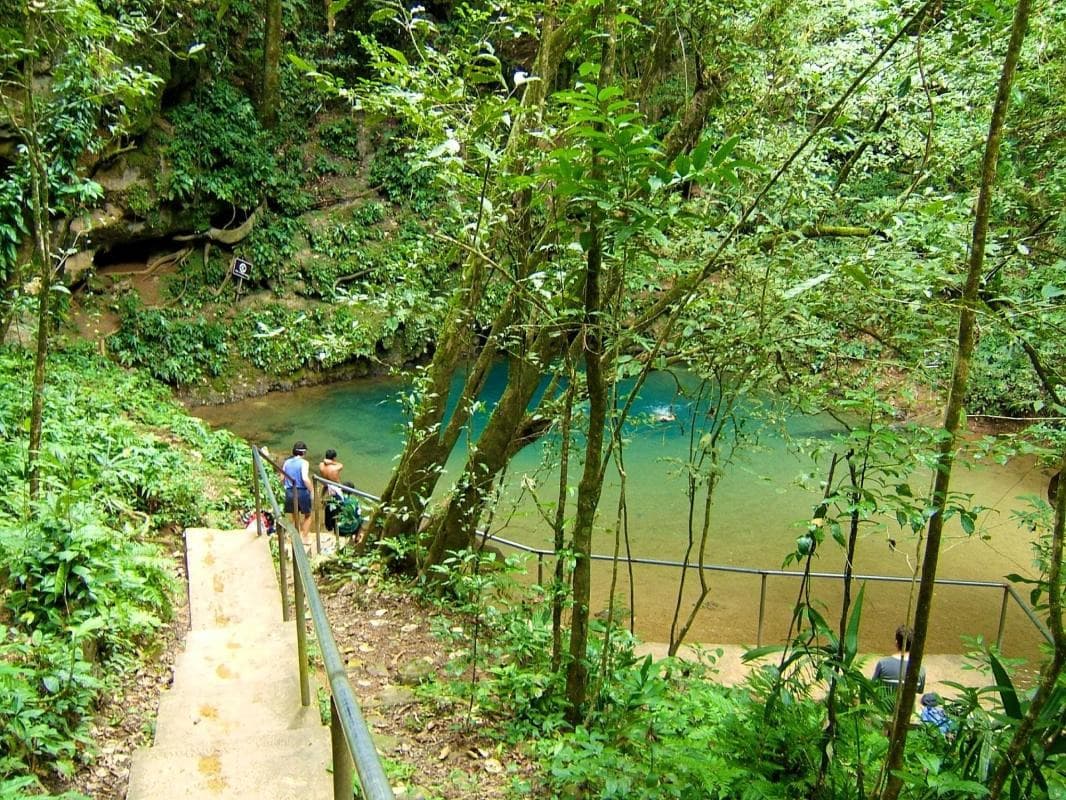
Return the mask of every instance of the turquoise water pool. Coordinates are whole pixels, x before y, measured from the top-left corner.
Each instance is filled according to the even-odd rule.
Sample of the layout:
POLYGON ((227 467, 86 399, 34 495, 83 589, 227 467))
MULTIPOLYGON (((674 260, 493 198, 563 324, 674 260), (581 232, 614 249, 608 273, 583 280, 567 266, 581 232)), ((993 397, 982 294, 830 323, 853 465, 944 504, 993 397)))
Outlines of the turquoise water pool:
MULTIPOLYGON (((381 491, 403 443, 405 419, 400 399, 406 384, 398 378, 372 378, 269 395, 225 406, 194 409, 204 419, 269 447, 275 454, 286 454, 296 438, 307 442, 312 465, 332 446, 345 464, 344 478, 372 494, 381 491)), ((829 417, 796 415, 774 423, 747 417, 749 428, 759 433, 724 472, 711 516, 709 563, 778 569, 820 499, 819 481, 826 467, 788 447, 780 432, 829 443, 839 426, 829 417)), ((692 426, 707 412, 680 389, 693 379, 654 372, 641 392, 625 435, 624 461, 630 549, 635 557, 682 560, 687 539, 689 513, 680 466, 686 457, 692 426)), ((1010 572, 1030 572, 1030 533, 1011 521, 1011 509, 1022 507, 1021 496, 1043 494, 1048 476, 1029 461, 1018 460, 1006 466, 982 465, 977 469, 957 469, 953 490, 973 493, 975 503, 990 509, 981 515, 977 536, 966 536, 955 520, 948 524, 938 573, 945 578, 998 581, 1010 572)), ((536 444, 521 451, 509 468, 503 499, 493 518, 494 531, 532 546, 547 546, 551 537, 530 495, 532 485, 543 502, 554 499, 558 474, 544 464, 544 449, 536 444)), ((754 642, 760 590, 758 577, 712 575, 713 590, 689 638, 709 642, 754 642)), ((960 634, 995 635, 1003 592, 946 586, 937 591, 936 627, 930 647, 947 652, 961 650, 960 634)), ((855 566, 859 573, 911 576, 917 563, 918 544, 893 522, 865 525, 855 566)), ((634 603, 638 633, 647 639, 666 640, 676 600, 677 570, 644 566, 635 572, 634 603)), ((907 609, 909 586, 872 583, 868 588, 863 632, 871 650, 891 648, 891 632, 907 609)), ((767 613, 764 640, 783 637, 799 582, 773 577, 767 583, 767 613)), ((594 549, 602 553, 612 552, 620 479, 611 471, 605 488, 594 549)), ((1036 640, 1029 625, 1012 608, 1008 611, 1006 650, 1033 652, 1036 640)), ((815 569, 832 573, 843 568, 841 551, 832 543, 823 549, 815 569)), ((502 390, 505 374, 500 366, 491 376, 481 400, 488 409, 502 390)), ((832 618, 837 591, 831 581, 815 584, 827 618, 832 618)), ((597 602, 606 605, 610 580, 607 566, 596 569, 597 602)), ((442 489, 455 479, 462 462, 458 455, 449 462, 442 489)), ((616 592, 630 605, 628 580, 623 575, 616 592)), ((461 452, 476 436, 484 415, 476 417, 461 452)), ((917 472, 911 483, 917 493, 925 490, 927 478, 917 472)), ((571 482, 576 482, 579 467, 571 465, 571 482)))

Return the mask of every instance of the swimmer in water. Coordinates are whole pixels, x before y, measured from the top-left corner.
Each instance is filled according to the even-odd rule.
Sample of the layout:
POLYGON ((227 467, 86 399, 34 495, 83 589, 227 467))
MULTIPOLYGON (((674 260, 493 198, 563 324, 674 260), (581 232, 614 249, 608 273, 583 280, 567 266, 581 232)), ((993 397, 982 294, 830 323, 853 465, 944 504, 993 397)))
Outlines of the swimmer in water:
POLYGON ((672 409, 666 408, 657 408, 653 413, 654 420, 657 422, 672 422, 676 420, 676 417, 672 409))

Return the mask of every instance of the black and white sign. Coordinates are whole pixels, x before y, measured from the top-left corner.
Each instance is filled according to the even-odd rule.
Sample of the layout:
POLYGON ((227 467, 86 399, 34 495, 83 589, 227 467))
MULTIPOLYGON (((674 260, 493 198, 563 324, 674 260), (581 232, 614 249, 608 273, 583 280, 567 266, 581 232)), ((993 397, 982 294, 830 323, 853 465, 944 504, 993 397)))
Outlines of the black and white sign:
POLYGON ((235 257, 231 268, 231 272, 234 277, 243 280, 249 278, 252 268, 252 264, 249 262, 239 257, 235 257))

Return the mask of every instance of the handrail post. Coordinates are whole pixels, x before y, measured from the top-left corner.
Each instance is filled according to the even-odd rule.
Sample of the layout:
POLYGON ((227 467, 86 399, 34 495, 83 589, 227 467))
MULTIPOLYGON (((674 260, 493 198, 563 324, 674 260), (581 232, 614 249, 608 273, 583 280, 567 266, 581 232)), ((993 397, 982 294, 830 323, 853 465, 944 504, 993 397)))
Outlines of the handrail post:
POLYGON ((275 526, 277 534, 279 553, 279 582, 281 597, 283 617, 283 621, 287 623, 290 619, 290 613, 287 595, 288 571, 288 558, 286 550, 286 538, 284 525, 280 520, 275 526))
POLYGON ((537 557, 537 582, 539 586, 543 586, 543 553, 538 552, 537 557))
POLYGON ((757 635, 757 647, 762 645, 762 640, 765 610, 766 592, 768 574, 762 571, 760 574, 761 583, 760 588, 760 596, 758 612, 757 635))
POLYGON ((1000 612, 998 629, 996 639, 996 647, 1002 653, 1002 643, 1005 630, 1006 619, 1009 597, 1009 588, 1007 584, 1003 585, 1003 595, 1000 612))
POLYGON ((257 536, 262 536, 263 532, 262 519, 262 507, 260 482, 257 463, 253 456, 252 463, 252 472, 256 522, 257 536))
POLYGON ((342 729, 341 722, 335 699, 331 695, 330 700, 330 715, 331 721, 330 728, 332 751, 332 761, 334 800, 352 800, 353 796, 354 775, 353 762, 349 748, 342 729))
POLYGON ((322 496, 321 487, 312 479, 311 493, 313 517, 315 530, 316 554, 321 555, 322 551, 322 509, 321 504, 322 496))
POLYGON ((310 705, 310 699, 307 648, 307 640, 305 609, 305 596, 303 583, 299 569, 294 569, 294 582, 295 608, 299 674, 301 687, 301 703, 305 707, 310 705))

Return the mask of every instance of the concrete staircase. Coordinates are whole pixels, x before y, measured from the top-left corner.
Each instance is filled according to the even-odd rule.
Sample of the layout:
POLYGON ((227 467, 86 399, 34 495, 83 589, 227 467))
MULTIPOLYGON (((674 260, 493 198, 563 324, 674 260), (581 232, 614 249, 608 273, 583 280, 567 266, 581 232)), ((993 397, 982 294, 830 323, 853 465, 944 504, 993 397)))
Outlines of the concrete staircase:
POLYGON ((135 753, 126 800, 225 798, 231 800, 307 800, 332 797, 329 729, 321 725, 313 687, 311 706, 301 707, 294 623, 282 623, 280 594, 266 539, 242 531, 186 530, 190 589, 190 627, 185 650, 175 662, 173 687, 161 697, 153 746, 135 753))

